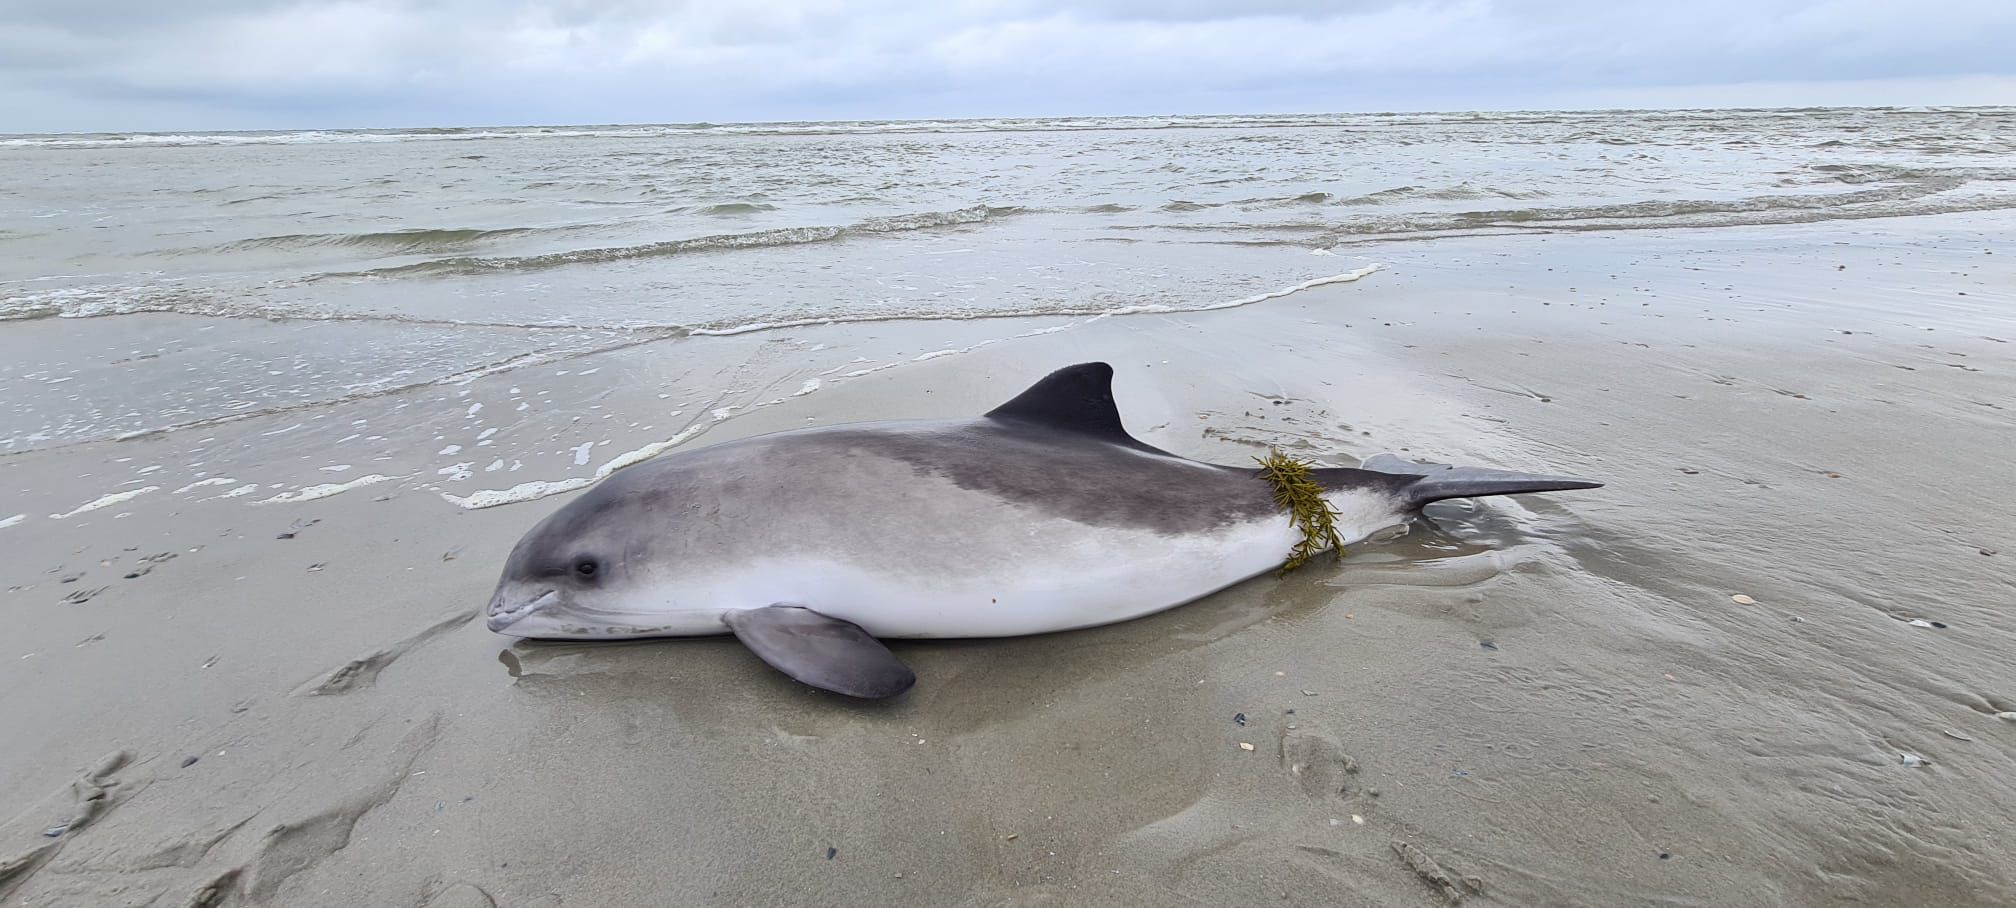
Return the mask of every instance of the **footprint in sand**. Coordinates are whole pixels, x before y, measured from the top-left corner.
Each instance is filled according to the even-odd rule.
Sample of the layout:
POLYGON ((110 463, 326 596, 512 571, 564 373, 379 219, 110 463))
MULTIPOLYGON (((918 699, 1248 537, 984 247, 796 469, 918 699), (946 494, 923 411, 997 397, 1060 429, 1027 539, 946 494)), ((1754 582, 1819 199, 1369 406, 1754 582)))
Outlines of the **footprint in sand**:
POLYGON ((1351 779, 1358 771, 1357 764, 1333 738, 1309 732, 1289 731, 1281 738, 1280 761, 1284 770, 1295 779, 1305 793, 1312 798, 1346 798, 1351 784, 1351 779))
MULTIPOLYGON (((390 802, 413 775, 413 767, 438 741, 441 724, 440 715, 428 715, 391 747, 392 761, 378 773, 375 783, 334 803, 267 827, 257 838, 222 846, 237 853, 235 865, 212 878, 181 903, 186 908, 237 908, 243 906, 286 904, 275 899, 287 881, 348 847, 358 824, 368 815, 390 802)), ((421 904, 443 908, 482 908, 493 904, 485 894, 482 901, 427 901, 421 904)), ((452 887, 434 896, 437 900, 459 887, 452 887)))
POLYGON ((141 559, 134 569, 124 575, 123 579, 136 579, 144 576, 152 571, 158 565, 177 557, 176 553, 167 552, 147 556, 141 559))
POLYGON ((51 795, 40 804, 25 811, 7 824, 8 838, 14 837, 15 827, 25 822, 37 826, 41 817, 56 817, 57 821, 40 829, 39 841, 18 853, 0 859, 0 899, 4 899, 14 887, 30 878, 77 833, 102 815, 113 803, 113 791, 119 783, 111 777, 133 759, 131 751, 121 750, 108 754, 66 787, 51 795))
POLYGON ((106 591, 109 587, 96 587, 98 588, 79 589, 63 597, 61 601, 72 604, 84 604, 106 591))

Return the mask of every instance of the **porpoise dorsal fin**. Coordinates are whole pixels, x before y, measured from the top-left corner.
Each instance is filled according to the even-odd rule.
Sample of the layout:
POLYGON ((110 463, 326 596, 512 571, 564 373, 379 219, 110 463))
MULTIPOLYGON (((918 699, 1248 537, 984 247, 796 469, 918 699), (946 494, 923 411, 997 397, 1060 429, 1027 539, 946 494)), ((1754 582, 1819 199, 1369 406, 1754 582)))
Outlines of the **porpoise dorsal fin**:
POLYGON ((1000 421, 1027 423, 1054 430, 1074 433, 1109 442, 1162 453, 1130 436, 1124 427, 1112 391, 1113 368, 1105 362, 1088 362, 1058 369, 1034 384, 1016 397, 986 413, 985 417, 1000 421))

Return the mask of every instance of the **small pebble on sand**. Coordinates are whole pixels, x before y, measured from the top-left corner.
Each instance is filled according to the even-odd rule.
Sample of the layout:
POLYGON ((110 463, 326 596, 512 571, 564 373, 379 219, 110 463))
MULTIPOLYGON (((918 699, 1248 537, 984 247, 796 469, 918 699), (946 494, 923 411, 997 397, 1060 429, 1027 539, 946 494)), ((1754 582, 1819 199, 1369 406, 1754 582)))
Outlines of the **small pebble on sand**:
POLYGON ((1756 603, 1755 599, 1747 595, 1741 594, 1736 594, 1731 596, 1732 601, 1738 604, 1747 605, 1751 605, 1756 603))

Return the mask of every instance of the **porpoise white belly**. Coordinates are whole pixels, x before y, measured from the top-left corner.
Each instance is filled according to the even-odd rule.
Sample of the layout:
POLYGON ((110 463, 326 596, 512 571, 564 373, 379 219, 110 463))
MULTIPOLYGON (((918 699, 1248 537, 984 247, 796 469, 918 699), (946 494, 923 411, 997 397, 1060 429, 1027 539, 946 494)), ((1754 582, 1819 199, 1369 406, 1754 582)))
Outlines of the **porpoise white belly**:
MULTIPOLYGON (((832 558, 778 553, 691 577, 678 598, 699 608, 680 609, 665 622, 667 636, 725 633, 719 617, 732 609, 794 603, 855 624, 874 636, 893 638, 999 637, 1053 632, 1119 622, 1179 606, 1278 567, 1301 536, 1284 514, 1200 532, 1171 535, 1149 531, 1086 526, 1072 533, 1048 532, 1043 550, 1012 559, 973 563, 970 571, 953 574, 903 573, 872 569, 832 558)), ((1346 490, 1326 495, 1338 512, 1338 532, 1348 545, 1403 520, 1389 496, 1346 490)))

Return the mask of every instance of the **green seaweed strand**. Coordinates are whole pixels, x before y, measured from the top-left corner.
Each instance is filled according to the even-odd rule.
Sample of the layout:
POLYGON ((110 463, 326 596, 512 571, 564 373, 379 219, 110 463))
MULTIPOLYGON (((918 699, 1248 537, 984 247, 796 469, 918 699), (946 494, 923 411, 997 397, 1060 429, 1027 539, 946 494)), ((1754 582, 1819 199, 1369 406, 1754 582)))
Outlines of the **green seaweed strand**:
POLYGON ((1276 506, 1288 513, 1302 537, 1291 550, 1278 574, 1283 575, 1303 565, 1317 554, 1328 549, 1341 559, 1344 549, 1335 526, 1337 512, 1323 496, 1323 489, 1311 476, 1310 463, 1286 456, 1271 448, 1267 457, 1255 459, 1261 465, 1260 476, 1271 485, 1276 506))

